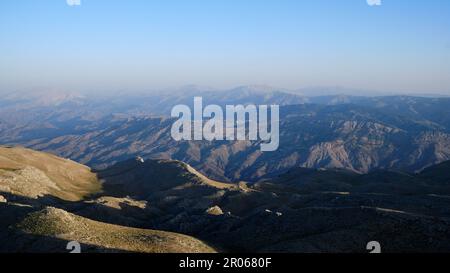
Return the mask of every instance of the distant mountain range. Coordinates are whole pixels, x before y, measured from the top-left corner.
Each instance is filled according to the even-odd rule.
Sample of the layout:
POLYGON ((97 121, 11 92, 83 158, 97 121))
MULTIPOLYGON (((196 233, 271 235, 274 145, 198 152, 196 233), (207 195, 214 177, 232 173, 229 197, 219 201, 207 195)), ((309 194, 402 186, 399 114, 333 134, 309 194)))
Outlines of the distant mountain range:
POLYGON ((180 160, 188 163, 210 177, 227 181, 255 181, 276 176, 296 167, 317 168, 341 168, 361 173, 382 169, 396 169, 413 173, 450 159, 450 98, 431 98, 396 96, 390 97, 368 97, 334 96, 306 98, 274 90, 258 91, 258 87, 242 87, 227 92, 195 91, 163 96, 133 97, 119 97, 96 99, 89 99, 72 96, 51 105, 19 100, 2 102, 0 113, 0 144, 23 145, 37 150, 48 151, 99 169, 136 156, 147 158, 180 160), (212 103, 221 105, 232 104, 281 104, 280 147, 278 151, 270 153, 260 153, 258 142, 190 141, 176 142, 170 136, 170 128, 173 122, 167 114, 172 106, 180 103, 191 104, 195 95, 203 96, 205 104, 212 103))
POLYGON ((280 90, 262 90, 258 87, 242 87, 227 92, 187 90, 172 94, 98 97, 70 95, 46 99, 42 96, 25 98, 7 97, 0 100, 0 143, 9 146, 21 145, 51 154, 20 148, 0 148, 0 252, 67 252, 66 246, 69 241, 79 241, 84 252, 366 252, 366 242, 380 241, 384 252, 449 252, 450 178, 448 173, 450 156, 450 99, 401 96, 382 97, 338 96, 303 97, 280 90), (196 141, 175 141, 169 136, 173 120, 167 115, 174 104, 191 104, 195 95, 203 96, 205 104, 280 104, 280 149, 274 153, 261 153, 258 142, 196 141))

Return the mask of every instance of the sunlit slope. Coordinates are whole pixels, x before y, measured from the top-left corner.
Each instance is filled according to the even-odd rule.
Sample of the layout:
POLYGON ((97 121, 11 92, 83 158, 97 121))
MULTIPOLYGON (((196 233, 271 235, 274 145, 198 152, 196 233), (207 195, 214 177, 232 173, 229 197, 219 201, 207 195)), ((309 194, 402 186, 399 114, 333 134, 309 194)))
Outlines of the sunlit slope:
POLYGON ((96 176, 88 167, 50 154, 35 151, 23 148, 8 148, 0 147, 0 191, 22 196, 33 198, 41 197, 45 195, 49 195, 70 201, 77 201, 88 195, 101 191, 101 185, 96 176))
POLYGON ((199 240, 192 237, 175 233, 145 229, 132 228, 95 221, 69 213, 63 210, 51 207, 47 207, 46 209, 29 214, 21 223, 17 225, 19 229, 28 234, 54 238, 69 241, 76 241, 83 245, 84 244, 106 251, 110 250, 117 251, 149 253, 210 253, 215 252, 215 250, 199 240))

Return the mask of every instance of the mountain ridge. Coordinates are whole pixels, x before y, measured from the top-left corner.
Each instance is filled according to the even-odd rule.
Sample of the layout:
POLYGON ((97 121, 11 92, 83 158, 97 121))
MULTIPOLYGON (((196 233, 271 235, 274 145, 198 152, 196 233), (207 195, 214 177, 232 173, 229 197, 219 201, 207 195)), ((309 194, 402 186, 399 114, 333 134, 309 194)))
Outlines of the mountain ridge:
MULTIPOLYGON (((223 183, 206 178, 184 163, 171 160, 146 160, 140 157, 111 166, 97 174, 103 190, 77 201, 60 199, 51 192, 35 197, 1 191, 0 216, 3 220, 0 224, 0 251, 51 252, 64 252, 68 241, 79 241, 86 252, 332 252, 366 252, 364 242, 376 240, 382 243, 384 252, 445 252, 450 244, 450 209, 450 184, 445 171, 449 163, 431 167, 418 174, 387 171, 379 171, 367 174, 358 174, 347 170, 295 169, 278 177, 254 183, 223 183)), ((16 153, 30 153, 24 148, 9 148, 17 149, 16 153)), ((31 187, 37 181, 25 179, 25 183, 31 187)), ((1 157, 9 150, 0 150, 1 157)), ((41 159, 49 156, 42 153, 41 159)), ((0 187, 5 181, 0 179, 0 187)))
POLYGON ((308 98, 309 103, 290 99, 290 95, 283 93, 282 97, 274 97, 275 88, 266 92, 258 87, 243 87, 245 92, 248 88, 251 93, 242 92, 242 97, 234 93, 202 91, 195 89, 189 94, 160 97, 129 97, 123 100, 116 96, 109 102, 86 98, 82 105, 62 104, 50 107, 35 106, 14 111, 7 107, 2 109, 0 117, 0 144, 21 145, 37 150, 46 151, 97 168, 104 168, 139 155, 146 158, 179 160, 189 164, 203 174, 213 179, 225 181, 255 181, 276 176, 294 167, 323 168, 343 168, 362 173, 366 173, 378 169, 397 169, 410 172, 415 172, 450 159, 450 112, 450 98, 426 98, 402 96, 382 97, 365 97, 337 96, 308 98), (243 103, 263 104, 281 103, 280 114, 280 148, 274 153, 260 153, 257 142, 243 141, 239 142, 173 141, 170 135, 170 128, 174 119, 149 114, 157 108, 169 108, 178 103, 192 104, 194 95, 210 94, 204 98, 206 103, 215 103, 222 105, 229 103, 243 103), (283 105, 297 103, 299 105, 283 105))

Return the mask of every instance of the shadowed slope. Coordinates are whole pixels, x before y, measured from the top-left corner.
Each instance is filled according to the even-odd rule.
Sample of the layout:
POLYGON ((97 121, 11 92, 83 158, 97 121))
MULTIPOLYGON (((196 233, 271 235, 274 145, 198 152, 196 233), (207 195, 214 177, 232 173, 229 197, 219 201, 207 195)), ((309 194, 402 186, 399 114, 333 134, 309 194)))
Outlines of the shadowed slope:
POLYGON ((129 160, 117 164, 103 171, 99 171, 99 177, 103 183, 104 187, 106 193, 116 195, 129 195, 136 196, 146 199, 150 194, 172 190, 180 190, 195 187, 202 188, 206 191, 227 190, 239 190, 239 184, 226 183, 215 181, 208 178, 198 172, 187 164, 179 161, 167 160, 148 160, 144 162, 137 160, 129 160))

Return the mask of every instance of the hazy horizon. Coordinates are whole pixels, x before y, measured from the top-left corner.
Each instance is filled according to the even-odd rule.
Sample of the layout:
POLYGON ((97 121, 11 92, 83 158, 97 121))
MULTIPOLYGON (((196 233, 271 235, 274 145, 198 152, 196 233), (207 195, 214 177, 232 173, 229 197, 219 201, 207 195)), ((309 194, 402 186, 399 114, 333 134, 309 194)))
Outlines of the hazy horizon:
POLYGON ((450 2, 443 0, 423 1, 383 0, 379 6, 369 6, 365 0, 333 1, 270 1, 154 1, 82 0, 80 6, 69 6, 65 0, 21 1, 0 1, 0 93, 40 90, 107 93, 119 90, 160 90, 195 84, 221 89, 250 85, 265 85, 294 90, 312 87, 337 88, 359 90, 376 90, 384 94, 429 94, 450 95, 450 2))
POLYGON ((378 97, 401 96, 441 98, 445 98, 450 97, 450 92, 409 92, 405 91, 401 92, 396 91, 376 90, 349 88, 338 86, 314 86, 292 89, 276 86, 261 85, 259 84, 224 87, 221 88, 217 87, 189 84, 187 85, 166 87, 160 88, 126 89, 92 89, 80 90, 57 88, 46 88, 42 87, 36 88, 16 90, 10 90, 6 89, 0 90, 0 95, 7 99, 39 98, 43 96, 56 99, 61 99, 65 97, 75 97, 79 96, 84 98, 91 97, 105 98, 110 97, 133 96, 146 96, 170 94, 173 95, 190 93, 197 96, 205 92, 213 92, 221 93, 236 90, 247 90, 259 93, 272 92, 280 92, 306 97, 348 96, 353 97, 378 97))

